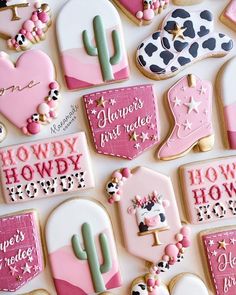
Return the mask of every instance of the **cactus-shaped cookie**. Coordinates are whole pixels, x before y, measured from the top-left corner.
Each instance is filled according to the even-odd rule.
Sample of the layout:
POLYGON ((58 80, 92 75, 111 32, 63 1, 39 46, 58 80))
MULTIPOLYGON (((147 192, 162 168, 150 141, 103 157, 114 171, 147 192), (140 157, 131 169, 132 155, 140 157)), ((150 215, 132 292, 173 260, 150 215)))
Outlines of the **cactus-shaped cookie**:
POLYGON ((103 257, 103 263, 104 264, 100 265, 96 248, 95 241, 90 224, 84 223, 82 226, 82 233, 84 246, 84 250, 82 249, 81 242, 78 235, 73 235, 72 240, 72 245, 74 253, 79 260, 88 260, 90 270, 94 286, 95 292, 101 292, 107 290, 102 276, 103 273, 106 273, 111 270, 112 266, 112 259, 110 253, 108 240, 106 234, 102 233, 99 236, 99 241, 103 257))
POLYGON ((117 30, 112 30, 112 37, 114 49, 114 54, 110 59, 108 44, 103 22, 101 16, 96 16, 93 21, 94 33, 96 43, 96 47, 92 45, 91 41, 89 38, 87 30, 83 30, 83 39, 84 45, 88 55, 93 56, 98 56, 103 77, 104 81, 110 81, 114 80, 113 70, 112 69, 112 65, 118 64, 121 60, 122 56, 122 52, 121 41, 117 30))

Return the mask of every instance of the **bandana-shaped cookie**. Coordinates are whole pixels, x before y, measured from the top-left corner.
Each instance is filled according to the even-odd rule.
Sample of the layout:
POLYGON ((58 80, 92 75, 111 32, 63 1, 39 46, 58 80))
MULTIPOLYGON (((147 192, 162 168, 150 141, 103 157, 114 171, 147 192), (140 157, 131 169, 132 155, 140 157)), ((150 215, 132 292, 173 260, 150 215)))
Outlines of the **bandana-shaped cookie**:
POLYGON ((226 35, 214 31, 213 16, 211 12, 207 10, 205 10, 190 12, 184 9, 176 9, 167 15, 163 22, 160 30, 155 32, 141 43, 137 51, 136 59, 138 67, 142 73, 152 79, 159 80, 170 78, 191 64, 208 57, 220 57, 226 55, 233 47, 233 41, 226 35))

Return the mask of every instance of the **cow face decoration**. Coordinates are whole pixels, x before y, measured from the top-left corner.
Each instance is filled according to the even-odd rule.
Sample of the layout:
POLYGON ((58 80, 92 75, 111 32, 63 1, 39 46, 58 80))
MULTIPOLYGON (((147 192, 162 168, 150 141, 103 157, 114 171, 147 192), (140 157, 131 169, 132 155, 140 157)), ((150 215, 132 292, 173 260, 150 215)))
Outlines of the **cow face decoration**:
POLYGON ((140 233, 156 230, 168 229, 168 224, 167 222, 165 208, 169 206, 169 200, 163 200, 163 195, 158 195, 155 190, 151 195, 141 198, 140 196, 136 196, 134 200, 132 201, 133 205, 128 209, 129 213, 132 213, 136 215, 136 219, 140 233))

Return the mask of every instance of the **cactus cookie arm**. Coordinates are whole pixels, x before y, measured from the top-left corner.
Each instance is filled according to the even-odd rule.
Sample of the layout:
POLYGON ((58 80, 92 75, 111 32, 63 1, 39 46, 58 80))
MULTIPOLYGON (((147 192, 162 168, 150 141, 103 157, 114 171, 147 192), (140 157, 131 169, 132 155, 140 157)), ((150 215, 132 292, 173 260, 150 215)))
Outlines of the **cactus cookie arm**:
POLYGON ((83 250, 80 244, 79 236, 77 235, 73 235, 72 240, 72 245, 74 253, 77 258, 81 260, 87 260, 87 255, 86 251, 83 250))
POLYGON ((88 34, 87 30, 84 30, 83 33, 83 41, 87 54, 91 56, 96 56, 98 55, 98 51, 96 47, 92 46, 91 42, 89 40, 88 34))
POLYGON ((100 269, 101 273, 105 273, 112 269, 112 261, 110 253, 109 244, 107 237, 104 233, 102 234, 100 234, 99 239, 101 248, 103 255, 103 263, 100 267, 100 269))
POLYGON ((122 49, 120 37, 119 32, 115 30, 113 30, 112 33, 112 38, 114 46, 114 52, 115 52, 113 57, 110 58, 110 61, 111 65, 115 65, 117 64, 121 61, 122 57, 122 49))

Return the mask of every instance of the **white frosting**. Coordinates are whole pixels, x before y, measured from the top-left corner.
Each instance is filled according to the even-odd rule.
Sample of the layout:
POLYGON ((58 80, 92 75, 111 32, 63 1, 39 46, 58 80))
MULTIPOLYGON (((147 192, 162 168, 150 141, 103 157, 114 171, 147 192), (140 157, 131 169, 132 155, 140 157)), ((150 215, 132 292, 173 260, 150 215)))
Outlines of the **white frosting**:
POLYGON ((110 219, 106 211, 99 205, 95 202, 85 199, 72 199, 68 201, 63 203, 52 212, 48 220, 46 227, 46 237, 48 249, 49 253, 52 253, 61 248, 67 246, 71 244, 71 239, 74 234, 78 234, 82 242, 81 226, 87 221, 91 226, 94 236, 104 232, 104 230, 108 230, 112 236, 112 228, 110 219))
POLYGON ((57 22, 57 31, 59 46, 61 51, 63 51, 74 48, 83 48, 82 32, 87 29, 90 40, 94 40, 94 35, 93 20, 95 16, 100 15, 102 18, 104 25, 106 29, 121 26, 120 18, 118 12, 111 3, 107 0, 102 0, 89 2, 84 0, 69 0, 63 7, 58 17, 57 22))
POLYGON ((171 291, 171 295, 209 295, 208 290, 204 283, 203 282, 199 277, 192 274, 184 274, 184 275, 177 279, 171 291))
POLYGON ((232 104, 236 102, 236 57, 234 57, 228 61, 224 66, 221 76, 220 88, 221 96, 222 101, 224 106, 227 106, 232 104))

